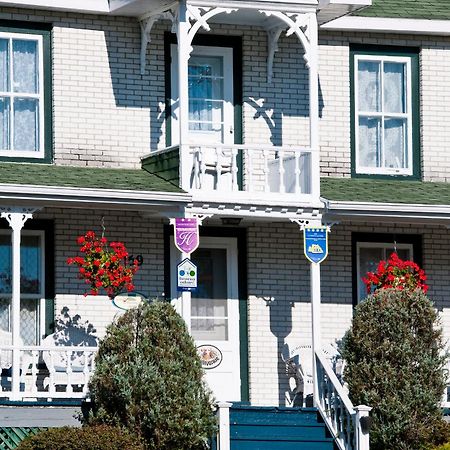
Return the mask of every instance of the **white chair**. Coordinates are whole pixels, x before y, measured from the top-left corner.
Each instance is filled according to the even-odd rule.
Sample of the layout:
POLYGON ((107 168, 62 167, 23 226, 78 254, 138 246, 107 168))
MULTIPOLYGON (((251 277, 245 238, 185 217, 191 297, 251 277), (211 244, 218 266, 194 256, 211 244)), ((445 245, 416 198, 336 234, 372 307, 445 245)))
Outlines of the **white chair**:
POLYGON ((69 328, 59 332, 51 334, 42 340, 42 347, 55 347, 55 351, 46 350, 42 352, 42 358, 50 375, 43 380, 43 387, 51 392, 56 392, 56 386, 63 386, 69 393, 73 391, 72 385, 83 389, 83 391, 87 389, 87 384, 89 380, 89 376, 93 368, 94 355, 92 351, 87 352, 83 351, 82 347, 87 345, 93 347, 97 345, 96 338, 76 328, 70 327, 69 328), (64 346, 80 346, 80 351, 73 350, 65 351, 64 346))

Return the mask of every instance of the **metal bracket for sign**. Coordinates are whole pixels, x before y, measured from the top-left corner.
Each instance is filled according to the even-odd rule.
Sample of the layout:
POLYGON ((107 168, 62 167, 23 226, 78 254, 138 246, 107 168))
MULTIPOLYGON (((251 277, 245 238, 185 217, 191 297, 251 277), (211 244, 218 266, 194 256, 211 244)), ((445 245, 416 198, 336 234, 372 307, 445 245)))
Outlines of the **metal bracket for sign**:
MULTIPOLYGON (((190 214, 185 217, 188 218, 196 218, 198 221, 198 223, 201 227, 203 220, 204 220, 213 216, 213 214, 199 214, 193 213, 195 214, 190 214)), ((171 218, 169 222, 170 225, 175 225, 175 218, 171 218)))
POLYGON ((290 218, 291 222, 295 223, 299 226, 300 230, 302 230, 303 231, 306 226, 308 226, 310 221, 305 219, 296 219, 290 218))

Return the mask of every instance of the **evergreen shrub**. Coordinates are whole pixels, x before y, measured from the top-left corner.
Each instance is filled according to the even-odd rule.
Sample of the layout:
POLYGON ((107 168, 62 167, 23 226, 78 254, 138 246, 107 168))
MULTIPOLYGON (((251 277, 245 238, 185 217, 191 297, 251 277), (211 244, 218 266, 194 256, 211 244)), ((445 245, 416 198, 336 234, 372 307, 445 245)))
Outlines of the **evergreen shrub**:
POLYGON ((373 424, 370 432, 371 450, 419 450, 431 444, 439 444, 449 440, 448 425, 443 421, 440 403, 445 384, 445 376, 444 369, 446 362, 442 332, 438 322, 438 315, 431 302, 420 288, 413 291, 390 289, 379 289, 356 307, 351 327, 345 336, 343 342, 342 355, 346 362, 344 376, 354 405, 364 404, 372 407, 373 424))
POLYGON ((132 435, 128 432, 112 426, 103 425, 97 426, 87 426, 80 428, 70 427, 52 428, 40 432, 36 435, 26 438, 17 448, 17 450, 144 450, 144 446, 140 441, 138 437, 132 435))
POLYGON ((144 304, 128 311, 113 324, 108 327, 106 335, 99 347, 95 369, 90 385, 90 389, 95 407, 89 423, 106 423, 122 426, 142 437, 148 450, 198 450, 206 448, 209 440, 216 430, 216 420, 213 413, 211 394, 203 380, 203 372, 194 342, 188 332, 183 320, 168 302, 156 302, 151 304, 144 304))

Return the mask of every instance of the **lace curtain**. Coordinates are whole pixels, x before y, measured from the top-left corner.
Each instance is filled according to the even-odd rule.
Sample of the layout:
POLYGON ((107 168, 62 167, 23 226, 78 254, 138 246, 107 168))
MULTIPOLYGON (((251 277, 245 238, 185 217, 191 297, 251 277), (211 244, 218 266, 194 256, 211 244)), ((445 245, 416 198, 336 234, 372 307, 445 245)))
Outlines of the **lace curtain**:
POLYGON ((359 166, 370 167, 404 168, 408 167, 407 153, 406 80, 406 63, 379 61, 370 61, 358 60, 358 106, 359 166), (397 117, 398 113, 405 117, 397 117), (391 116, 395 113, 396 117, 391 116))
POLYGON ((39 151, 39 145, 39 92, 39 75, 38 42, 34 40, 6 39, 1 38, 0 43, 0 91, 6 93, 0 97, 0 144, 2 150, 11 149, 21 151, 39 151), (27 96, 35 94, 35 98, 27 96), (21 94, 28 94, 22 98, 21 94))

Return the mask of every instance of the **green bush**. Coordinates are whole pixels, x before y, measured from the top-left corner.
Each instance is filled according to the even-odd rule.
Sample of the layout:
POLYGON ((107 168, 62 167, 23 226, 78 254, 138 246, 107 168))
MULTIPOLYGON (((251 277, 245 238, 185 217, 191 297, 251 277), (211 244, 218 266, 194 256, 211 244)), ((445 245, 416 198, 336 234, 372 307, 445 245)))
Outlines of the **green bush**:
POLYGON ((50 428, 26 439, 17 447, 17 450, 126 450, 144 450, 144 447, 137 437, 134 437, 126 431, 119 429, 120 428, 104 425, 97 426, 86 426, 82 428, 65 427, 59 428, 50 428))
POLYGON ((356 307, 351 329, 346 334, 343 341, 342 354, 347 363, 344 373, 345 380, 348 384, 351 399, 355 405, 365 404, 374 408, 371 413, 373 420, 371 435, 371 450, 420 450, 430 444, 438 444, 448 441, 449 437, 448 425, 442 420, 442 412, 439 405, 445 384, 444 370, 446 358, 438 316, 430 301, 421 290, 416 290, 412 292, 389 289, 380 289, 356 307))
POLYGON ((206 448, 208 440, 216 430, 216 422, 213 414, 211 394, 203 382, 203 372, 194 343, 187 330, 184 322, 169 303, 155 302, 128 311, 108 328, 105 339, 101 342, 96 360, 96 366, 90 386, 95 408, 89 420, 92 423, 105 423, 118 425, 142 436, 147 448, 151 450, 197 450, 206 448))

